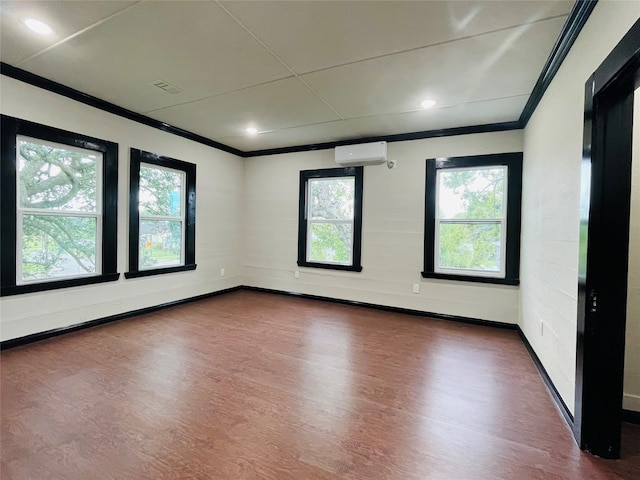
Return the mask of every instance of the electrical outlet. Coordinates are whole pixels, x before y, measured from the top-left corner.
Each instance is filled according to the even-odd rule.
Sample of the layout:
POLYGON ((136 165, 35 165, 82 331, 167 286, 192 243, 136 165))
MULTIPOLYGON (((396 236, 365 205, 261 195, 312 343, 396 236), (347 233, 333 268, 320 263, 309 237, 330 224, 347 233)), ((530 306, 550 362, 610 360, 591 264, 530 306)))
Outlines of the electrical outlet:
POLYGON ((226 269, 222 268, 220 270, 220 276, 223 277, 225 276, 225 270, 226 269))
POLYGON ((420 284, 413 284, 413 293, 418 294, 420 293, 420 284))
POLYGON ((299 272, 300 271, 296 270, 294 272, 294 276, 297 280, 299 277, 299 272))

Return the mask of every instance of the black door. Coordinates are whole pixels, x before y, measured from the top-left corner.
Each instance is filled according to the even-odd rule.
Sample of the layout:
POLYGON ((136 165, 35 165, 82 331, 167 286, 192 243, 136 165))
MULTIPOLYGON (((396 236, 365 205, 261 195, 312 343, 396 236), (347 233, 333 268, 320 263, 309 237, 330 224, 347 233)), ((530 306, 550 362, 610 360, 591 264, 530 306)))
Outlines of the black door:
POLYGON ((639 82, 640 52, 640 20, 630 30, 586 84, 584 146, 582 168, 582 182, 577 345, 576 390, 574 433, 581 448, 606 458, 618 458, 620 453, 627 287, 632 150, 633 105, 634 91, 639 82))

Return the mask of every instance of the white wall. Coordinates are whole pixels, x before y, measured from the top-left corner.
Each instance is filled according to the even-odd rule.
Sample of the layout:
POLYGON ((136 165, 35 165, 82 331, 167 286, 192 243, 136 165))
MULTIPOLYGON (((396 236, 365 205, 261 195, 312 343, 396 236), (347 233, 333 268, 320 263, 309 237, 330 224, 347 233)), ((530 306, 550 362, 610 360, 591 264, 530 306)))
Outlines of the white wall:
POLYGON ((98 110, 7 77, 1 77, 1 112, 8 115, 117 142, 119 152, 118 272, 127 271, 129 147, 135 147, 197 164, 197 184, 196 271, 126 280, 122 278, 117 282, 0 298, 0 339, 6 340, 244 284, 434 312, 512 323, 518 319, 519 293, 517 287, 422 279, 423 251, 425 158, 522 151, 522 131, 502 132, 389 144, 390 157, 398 161, 398 167, 391 171, 383 166, 365 168, 362 258, 364 269, 360 274, 303 268, 299 280, 293 278, 297 255, 297 218, 299 170, 334 166, 333 150, 329 150, 243 160, 231 155, 98 110), (421 285, 420 295, 411 293, 414 282, 421 285), (225 278, 219 277, 220 267, 227 269, 225 278))
POLYGON ((122 277, 116 282, 0 298, 0 337, 2 341, 90 320, 208 293, 242 284, 241 234, 240 223, 242 221, 244 162, 236 156, 116 116, 6 77, 0 77, 0 109, 4 114, 116 142, 119 146, 118 270, 121 274, 128 270, 128 204, 129 148, 134 147, 197 164, 196 237, 196 257, 197 269, 193 271, 126 280, 122 277), (225 277, 220 277, 220 267, 226 268, 225 277))
POLYGON ((633 155, 632 166, 632 182, 630 228, 628 287, 626 341, 623 408, 640 412, 640 88, 635 91, 634 104, 633 155))
MULTIPOLYGON (((523 133, 505 132, 394 143, 389 144, 390 157, 399 161, 397 169, 390 171, 383 166, 365 168, 362 262, 365 269, 360 273, 300 268, 300 278, 295 280, 297 240, 298 178, 299 170, 334 167, 332 150, 326 150, 242 160, 225 153, 115 116, 5 77, 1 77, 0 106, 2 113, 116 142, 120 144, 118 271, 127 271, 128 148, 136 147, 198 164, 196 261, 199 267, 194 271, 46 292, 0 298, 0 340, 4 340, 210 292, 242 284, 511 323, 518 321, 568 406, 573 411, 574 395, 580 167, 585 82, 640 15, 640 1, 600 1, 523 133), (521 288, 420 278, 423 250, 425 159, 430 157, 472 155, 524 150, 524 165, 521 288), (413 283, 420 283, 421 294, 410 293, 413 283), (226 268, 226 277, 219 277, 219 268, 226 268)), ((638 329, 628 329, 628 352, 640 352, 638 329)), ((627 389, 630 393, 628 379, 639 360, 627 354, 627 389)), ((637 302, 638 296, 631 288, 629 297, 637 302)), ((635 408, 630 402, 627 394, 625 408, 635 408)))
POLYGON ((390 159, 397 160, 397 168, 390 170, 383 166, 364 167, 364 190, 362 256, 363 271, 359 273, 297 267, 297 247, 299 172, 303 170, 336 167, 333 149, 253 158, 246 161, 245 195, 247 204, 245 227, 245 285, 366 302, 376 304, 511 323, 517 323, 519 304, 518 287, 428 279, 422 279, 424 224, 425 168, 427 158, 522 151, 522 131, 511 131, 392 143, 388 145, 390 159), (411 286, 416 283, 420 284, 420 294, 413 294, 411 286), (295 269, 300 270, 300 279, 293 278, 295 269))
POLYGON ((521 310, 520 325, 546 369, 569 409, 573 412, 574 400, 577 313, 577 282, 579 223, 580 167, 582 151, 585 83, 623 36, 640 16, 640 1, 609 1, 605 0, 598 3, 528 124, 524 136, 525 147, 522 215, 521 284, 521 310))

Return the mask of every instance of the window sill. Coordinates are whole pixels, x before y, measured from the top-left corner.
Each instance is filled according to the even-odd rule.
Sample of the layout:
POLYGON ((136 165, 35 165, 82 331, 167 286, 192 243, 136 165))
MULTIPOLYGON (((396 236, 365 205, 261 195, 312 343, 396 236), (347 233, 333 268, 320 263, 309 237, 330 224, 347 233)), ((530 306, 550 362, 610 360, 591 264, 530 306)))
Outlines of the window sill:
POLYGON ((120 273, 111 273, 102 275, 78 278, 50 281, 46 282, 17 285, 2 287, 0 291, 0 296, 7 296, 31 293, 57 289, 88 285, 116 281, 120 278, 120 273))
POLYGON ((361 272, 363 268, 361 265, 342 265, 330 264, 311 262, 304 262, 298 261, 297 264, 301 267, 319 268, 324 269, 328 269, 342 271, 346 271, 361 272))
POLYGON ((466 275, 459 275, 429 272, 422 272, 422 278, 430 278, 446 280, 461 281, 481 283, 485 283, 517 286, 521 283, 518 278, 506 278, 486 277, 466 275))
POLYGON ((188 264, 174 267, 160 268, 144 270, 133 271, 127 272, 124 275, 126 279, 143 277, 164 274, 186 271, 195 270, 197 265, 195 264, 188 264))

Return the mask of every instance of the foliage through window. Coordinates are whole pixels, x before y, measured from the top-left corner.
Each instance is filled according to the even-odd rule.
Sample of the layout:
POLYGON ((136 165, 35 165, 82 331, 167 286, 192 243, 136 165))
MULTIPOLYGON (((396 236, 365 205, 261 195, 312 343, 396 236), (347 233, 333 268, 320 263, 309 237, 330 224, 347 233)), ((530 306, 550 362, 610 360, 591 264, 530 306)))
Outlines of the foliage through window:
POLYGON ((517 284, 518 280, 520 212, 521 154, 501 154, 482 156, 427 160, 426 222, 425 227, 425 270, 422 276, 517 284))
POLYGON ((164 168, 142 163, 140 167, 139 202, 140 224, 139 237, 139 269, 164 267, 184 264, 183 255, 184 205, 184 172, 164 168))
POLYGON ((195 165, 166 157, 162 157, 135 149, 131 149, 130 234, 130 270, 125 276, 131 277, 185 270, 195 269, 195 165))
POLYGON ((362 207, 362 167, 352 167, 320 170, 302 171, 300 175, 300 203, 298 265, 358 271, 362 269, 360 262, 360 254, 362 207))
POLYGON ((101 207, 99 200, 101 192, 101 174, 102 154, 22 136, 17 137, 18 198, 17 227, 22 234, 18 235, 19 255, 17 283, 96 274, 101 272, 98 262, 101 243, 100 229, 101 207))
POLYGON ((3 182, 2 205, 2 258, 3 262, 2 294, 14 294, 117 279, 115 271, 117 179, 117 146, 111 143, 9 117, 2 116, 2 176, 3 182))

